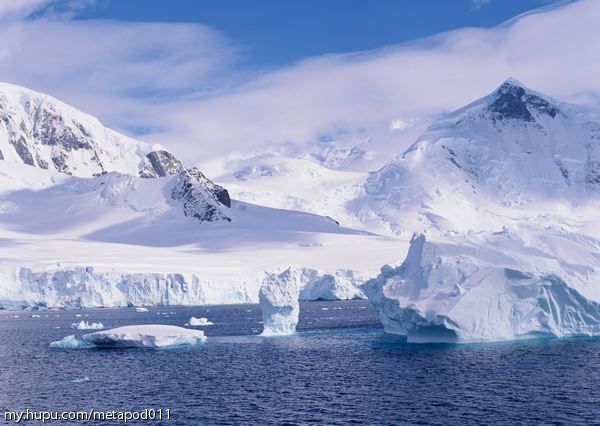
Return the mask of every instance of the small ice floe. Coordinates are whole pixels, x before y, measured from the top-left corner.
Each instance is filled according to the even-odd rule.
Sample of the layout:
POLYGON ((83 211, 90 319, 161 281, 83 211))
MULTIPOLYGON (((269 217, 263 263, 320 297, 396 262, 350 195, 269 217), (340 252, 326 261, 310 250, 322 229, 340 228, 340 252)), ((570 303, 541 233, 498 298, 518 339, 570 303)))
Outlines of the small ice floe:
POLYGON ((67 336, 60 340, 50 343, 50 347, 64 349, 74 349, 100 347, 127 348, 127 347, 140 348, 169 348, 190 346, 194 346, 205 342, 206 338, 203 331, 199 330, 191 330, 175 326, 150 324, 152 325, 139 325, 119 327, 114 329, 97 332, 83 335, 81 340, 72 335, 67 336))
POLYGON ((54 326, 53 329, 59 329, 62 327, 58 326, 54 326))
POLYGON ((90 381, 89 377, 85 376, 81 378, 77 378, 70 381, 73 383, 81 383, 88 382, 90 381))
POLYGON ((188 322, 189 327, 190 326, 208 326, 213 325, 215 324, 207 319, 208 318, 202 317, 198 318, 194 317, 191 317, 188 322))
POLYGON ((330 309, 326 307, 322 307, 321 310, 326 311, 328 311, 330 309))
POLYGON ((48 355, 34 355, 34 358, 38 359, 47 358, 50 356, 48 355))
POLYGON ((148 312, 148 309, 144 307, 136 307, 135 310, 136 312, 140 313, 144 312, 148 312))
POLYGON ((34 314, 30 316, 32 317, 30 318, 40 318, 40 315, 34 314))
POLYGON ((149 348, 168 348, 184 346, 194 346, 207 341, 203 331, 186 329, 181 327, 166 325, 149 324, 151 325, 138 325, 119 327, 114 329, 88 334, 82 336, 83 341, 96 346, 107 347, 126 347, 149 348))
POLYGON ((73 329, 82 330, 99 330, 104 329, 104 325, 100 322, 95 323, 93 322, 89 322, 82 320, 80 322, 71 324, 71 328, 73 329))
POLYGON ((13 315, 12 318, 19 318, 19 315, 13 315))
POLYGON ((50 345, 51 348, 68 349, 77 349, 89 347, 89 344, 83 341, 78 339, 73 335, 69 335, 58 341, 51 342, 50 345))
POLYGON ((75 317, 82 317, 82 315, 80 314, 76 314, 75 317))

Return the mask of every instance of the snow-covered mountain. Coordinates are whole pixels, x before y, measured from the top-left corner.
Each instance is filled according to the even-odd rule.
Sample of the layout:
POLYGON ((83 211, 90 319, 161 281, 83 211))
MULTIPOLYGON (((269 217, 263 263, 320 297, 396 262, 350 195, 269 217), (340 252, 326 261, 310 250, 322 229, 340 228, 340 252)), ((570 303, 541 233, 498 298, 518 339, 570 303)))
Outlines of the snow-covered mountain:
POLYGON ((600 203, 600 116, 590 110, 559 102, 534 91, 511 79, 506 81, 493 93, 445 117, 436 123, 408 150, 392 162, 368 178, 361 196, 352 202, 352 208, 366 221, 397 235, 405 236, 422 231, 423 236, 413 237, 409 253, 401 267, 383 267, 380 275, 365 286, 366 293, 378 310, 387 331, 407 335, 411 341, 466 341, 499 340, 551 335, 600 335, 600 291, 598 272, 600 268, 600 221, 597 214, 600 203))
POLYGON ((600 115, 586 109, 557 101, 529 89, 511 78, 505 82, 493 93, 445 117, 432 125, 418 141, 399 157, 378 171, 371 174, 364 186, 363 194, 352 203, 353 212, 376 225, 384 225, 389 231, 409 237, 415 230, 436 229, 440 231, 475 229, 503 223, 507 209, 511 211, 532 209, 534 215, 559 206, 570 208, 597 200, 600 189, 600 115))
POLYGON ((153 146, 133 139, 105 127, 95 118, 47 95, 24 88, 0 82, 0 160, 15 162, 83 177, 90 177, 112 171, 145 177, 156 177, 176 173, 182 170, 181 163, 172 155, 157 145, 153 146))
POLYGON ((235 198, 248 202, 283 209, 297 210, 332 217, 342 225, 360 229, 364 229, 356 216, 350 214, 345 204, 360 194, 363 183, 369 173, 335 170, 325 167, 308 158, 295 158, 274 154, 264 154, 248 158, 227 161, 221 173, 217 174, 215 180, 226 187, 235 198))
MULTIPOLYGON (((188 168, 165 149, 134 140, 102 126, 98 120, 46 95, 8 84, 0 85, 0 307, 53 306, 107 306, 257 302, 259 289, 264 277, 290 267, 302 280, 302 299, 325 299, 364 297, 359 286, 377 270, 382 257, 392 261, 389 248, 397 245, 394 240, 351 230, 324 216, 266 207, 232 199, 227 189, 212 182, 198 168, 188 168), (368 256, 353 254, 354 249, 370 252, 368 256)), ((231 178, 240 183, 246 170, 231 178)))

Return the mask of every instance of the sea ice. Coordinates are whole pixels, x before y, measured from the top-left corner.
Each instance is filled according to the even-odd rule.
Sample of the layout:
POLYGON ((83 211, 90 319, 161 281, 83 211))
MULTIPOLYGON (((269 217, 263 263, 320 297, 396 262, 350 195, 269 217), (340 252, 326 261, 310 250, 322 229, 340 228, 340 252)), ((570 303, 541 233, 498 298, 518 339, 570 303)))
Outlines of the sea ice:
POLYGON ((74 335, 69 335, 58 341, 51 342, 50 345, 51 348, 70 349, 78 349, 82 348, 89 347, 89 344, 74 337, 74 335))
POLYGON ((100 322, 96 323, 93 322, 89 322, 82 320, 81 321, 77 323, 73 323, 71 326, 72 329, 83 330, 99 330, 104 329, 104 325, 100 322))
POLYGON ((189 320, 188 324, 191 326, 206 326, 213 325, 215 324, 207 319, 208 318, 203 317, 197 318, 192 316, 189 320))
POLYGON ((148 309, 144 307, 136 307, 135 310, 136 312, 140 313, 144 312, 148 312, 148 309))
POLYGON ((207 340, 202 330, 191 330, 176 326, 151 324, 149 325, 136 325, 120 327, 113 329, 83 335, 82 338, 85 342, 98 346, 119 347, 160 348, 176 347, 181 346, 194 346, 207 340))

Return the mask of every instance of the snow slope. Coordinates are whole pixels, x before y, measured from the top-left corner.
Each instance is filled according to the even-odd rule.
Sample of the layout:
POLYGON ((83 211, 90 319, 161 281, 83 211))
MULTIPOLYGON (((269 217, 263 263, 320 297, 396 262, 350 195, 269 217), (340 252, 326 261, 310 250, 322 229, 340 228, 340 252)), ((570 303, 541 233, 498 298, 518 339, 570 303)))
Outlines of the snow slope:
POLYGON ((179 161, 159 146, 146 144, 104 127, 97 119, 74 108, 50 96, 21 87, 0 82, 0 160, 24 164, 83 177, 89 177, 112 171, 147 177, 154 177, 181 171, 179 161))
POLYGON ((427 229, 441 232, 496 228, 504 223, 507 215, 529 217, 554 210, 563 211, 597 202, 600 185, 600 116, 592 111, 553 100, 527 88, 517 81, 509 79, 493 93, 439 120, 405 152, 383 168, 369 176, 361 195, 351 202, 351 210, 372 228, 382 230, 409 238, 414 231, 427 229))
POLYGON ((353 280, 328 280, 335 286, 353 286, 330 294, 355 294, 366 276, 377 271, 382 258, 394 263, 398 244, 395 240, 341 227, 332 219, 305 213, 268 208, 230 199, 228 208, 220 188, 202 180, 196 172, 191 174, 199 186, 188 192, 189 171, 158 179, 146 179, 112 172, 95 178, 81 178, 10 162, 0 162, 0 306, 14 308, 43 304, 50 306, 108 306, 184 304, 245 303, 258 301, 258 291, 266 273, 288 267, 309 270, 314 280, 323 275, 358 277, 353 280), (214 208, 221 213, 210 218, 192 213, 196 207, 203 214, 214 208), (178 184, 183 175, 186 185, 178 184))
POLYGON ((407 335, 410 341, 467 341, 500 340, 537 336, 596 335, 600 333, 600 291, 598 271, 600 267, 600 223, 597 213, 599 207, 600 117, 591 111, 548 98, 511 79, 502 84, 495 92, 449 115, 433 125, 413 146, 395 160, 368 178, 361 196, 351 203, 354 211, 374 227, 404 237, 413 232, 423 232, 425 236, 414 238, 404 264, 398 268, 384 267, 380 275, 365 286, 368 297, 379 311, 387 331, 407 335))
POLYGON ((264 154, 245 159, 228 161, 214 180, 228 188, 234 198, 247 202, 281 209, 296 210, 332 217, 344 226, 363 229, 362 223, 353 215, 349 214, 345 204, 359 195, 364 181, 367 177, 368 173, 336 170, 329 169, 308 158, 293 158, 275 154, 264 154))

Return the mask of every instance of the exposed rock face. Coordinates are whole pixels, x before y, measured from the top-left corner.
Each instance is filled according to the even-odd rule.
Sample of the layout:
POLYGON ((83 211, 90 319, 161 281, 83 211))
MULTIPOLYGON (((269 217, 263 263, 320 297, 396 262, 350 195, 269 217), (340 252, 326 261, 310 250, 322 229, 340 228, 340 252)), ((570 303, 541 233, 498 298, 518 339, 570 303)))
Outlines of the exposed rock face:
POLYGON ((559 112, 558 108, 545 99, 526 90, 521 83, 513 79, 509 79, 500 86, 493 94, 494 100, 488 108, 498 119, 513 119, 522 120, 530 122, 534 121, 534 114, 544 114, 554 118, 559 112))
POLYGON ((140 171, 140 177, 145 178, 152 178, 163 177, 179 173, 184 170, 182 163, 177 158, 167 151, 161 150, 153 151, 147 154, 142 164, 142 168, 140 171))
POLYGON ((173 173, 178 161, 164 151, 157 150, 156 159, 145 156, 154 149, 148 144, 135 140, 104 127, 97 119, 47 95, 9 84, 0 83, 0 160, 15 162, 45 169, 53 170, 80 177, 92 177, 113 171, 137 176, 140 172, 140 168, 148 163, 150 168, 148 172, 159 175, 173 173))
POLYGON ((212 222, 224 220, 232 221, 223 211, 223 207, 229 208, 231 205, 229 194, 223 187, 215 184, 207 178, 196 168, 191 168, 181 172, 177 178, 171 193, 171 199, 183 202, 184 214, 195 218, 202 222, 212 222))

